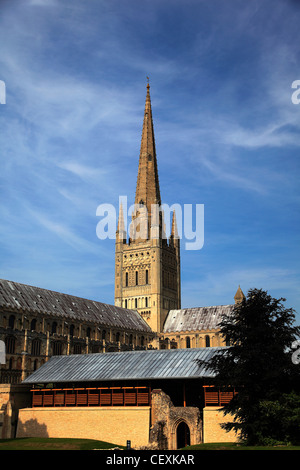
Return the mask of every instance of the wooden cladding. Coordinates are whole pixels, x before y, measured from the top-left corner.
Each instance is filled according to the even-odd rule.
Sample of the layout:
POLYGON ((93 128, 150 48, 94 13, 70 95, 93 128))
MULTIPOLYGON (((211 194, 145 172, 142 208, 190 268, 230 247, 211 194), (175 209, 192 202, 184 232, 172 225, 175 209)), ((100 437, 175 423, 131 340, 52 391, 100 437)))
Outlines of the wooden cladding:
POLYGON ((151 391, 149 387, 112 387, 102 388, 98 387, 96 388, 55 389, 35 389, 31 390, 32 394, 32 407, 78 406, 150 406, 151 400, 151 391))
POLYGON ((222 406, 230 402, 233 397, 236 393, 234 389, 228 389, 225 391, 212 386, 204 386, 204 397, 205 407, 208 406, 222 406))

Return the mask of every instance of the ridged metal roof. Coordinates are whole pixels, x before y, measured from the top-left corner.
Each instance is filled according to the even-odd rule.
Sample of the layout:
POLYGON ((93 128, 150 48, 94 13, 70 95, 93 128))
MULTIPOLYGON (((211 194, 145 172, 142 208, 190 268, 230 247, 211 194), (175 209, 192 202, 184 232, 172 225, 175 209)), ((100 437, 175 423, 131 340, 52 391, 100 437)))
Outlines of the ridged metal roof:
POLYGON ((68 318, 70 320, 76 320, 82 322, 90 322, 99 325, 104 325, 109 327, 124 328, 151 333, 151 329, 144 319, 135 311, 99 302, 57 292, 6 280, 0 280, 0 308, 11 310, 25 312, 29 312, 37 315, 44 314, 54 317, 68 318))
POLYGON ((213 376, 212 372, 197 364, 197 359, 208 361, 216 354, 224 353, 227 348, 223 347, 216 348, 205 348, 162 350, 132 351, 121 352, 62 356, 53 356, 41 367, 22 382, 32 384, 41 383, 107 381, 151 379, 166 379, 185 378, 187 379, 213 376))
POLYGON ((163 332, 179 332, 209 330, 220 328, 218 326, 222 319, 222 314, 230 315, 234 306, 235 305, 222 305, 218 306, 191 308, 169 311, 169 312, 164 325, 163 332))

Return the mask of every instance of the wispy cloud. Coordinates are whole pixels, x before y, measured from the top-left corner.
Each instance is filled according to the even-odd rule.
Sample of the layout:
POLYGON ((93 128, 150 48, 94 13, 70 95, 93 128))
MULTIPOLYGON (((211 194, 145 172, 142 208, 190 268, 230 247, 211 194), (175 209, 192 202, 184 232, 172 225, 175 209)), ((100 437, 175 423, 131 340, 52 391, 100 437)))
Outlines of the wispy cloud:
POLYGON ((295 298, 298 294, 296 260, 299 255, 296 245, 299 207, 298 160, 300 141, 299 107, 291 103, 291 82, 299 78, 299 25, 293 2, 253 1, 242 6, 233 0, 227 2, 209 1, 169 2, 111 1, 88 2, 59 0, 12 0, 3 4, 0 21, 1 79, 6 82, 7 104, 0 107, 1 134, 0 141, 2 156, 0 178, 1 199, 0 212, 1 240, 1 267, 3 274, 18 280, 60 290, 75 290, 92 298, 104 295, 113 299, 114 241, 100 242, 96 236, 96 207, 103 202, 118 204, 118 197, 125 194, 134 201, 147 74, 150 81, 162 198, 170 203, 205 203, 205 233, 210 237, 201 252, 192 256, 182 253, 183 289, 184 305, 230 302, 238 285, 252 287, 251 280, 279 291, 280 285, 295 298), (285 245, 285 254, 274 268, 270 260, 277 258, 276 248, 280 243, 285 245), (256 231, 256 244, 261 238, 264 249, 254 250, 249 240, 256 231))
POLYGON ((298 272, 294 270, 271 266, 243 268, 232 269, 230 266, 227 270, 220 266, 218 272, 214 271, 201 275, 201 282, 197 281, 190 281, 184 282, 182 287, 183 295, 183 301, 185 306, 199 306, 225 304, 234 304, 234 296, 239 284, 246 295, 249 289, 256 288, 266 290, 273 296, 277 298, 286 296, 289 306, 298 304, 299 300, 298 281, 298 272))

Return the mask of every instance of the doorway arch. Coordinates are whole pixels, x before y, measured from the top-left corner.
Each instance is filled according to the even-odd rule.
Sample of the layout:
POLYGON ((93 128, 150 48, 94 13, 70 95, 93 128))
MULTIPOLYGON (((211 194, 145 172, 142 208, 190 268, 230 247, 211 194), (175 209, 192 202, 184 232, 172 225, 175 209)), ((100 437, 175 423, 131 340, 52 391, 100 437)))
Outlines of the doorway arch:
POLYGON ((187 446, 190 445, 190 431, 189 427, 186 422, 182 420, 179 423, 176 430, 176 448, 179 449, 187 446))

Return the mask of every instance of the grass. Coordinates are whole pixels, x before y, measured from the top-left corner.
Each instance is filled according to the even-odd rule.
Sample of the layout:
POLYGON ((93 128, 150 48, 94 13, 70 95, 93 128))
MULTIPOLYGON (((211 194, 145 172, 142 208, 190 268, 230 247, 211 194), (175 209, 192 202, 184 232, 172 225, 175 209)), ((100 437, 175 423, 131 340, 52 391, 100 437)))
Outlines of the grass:
POLYGON ((239 444, 231 443, 209 443, 207 444, 199 444, 185 447, 185 448, 181 450, 192 450, 190 451, 199 450, 231 450, 229 451, 236 450, 300 450, 300 446, 248 446, 239 444))
POLYGON ((82 450, 105 449, 110 449, 117 448, 124 449, 124 446, 120 446, 116 444, 95 440, 88 439, 54 438, 20 438, 16 439, 8 439, 0 440, 0 451, 3 450, 82 450))
MULTIPOLYGON (((0 451, 3 450, 79 450, 110 449, 118 448, 123 450, 126 447, 115 444, 102 441, 87 439, 51 438, 19 438, 17 439, 8 439, 0 440, 0 451)), ((233 443, 210 443, 208 444, 200 444, 186 447, 180 450, 200 451, 205 450, 268 450, 300 450, 300 446, 261 446, 253 447, 235 444, 233 443)))

